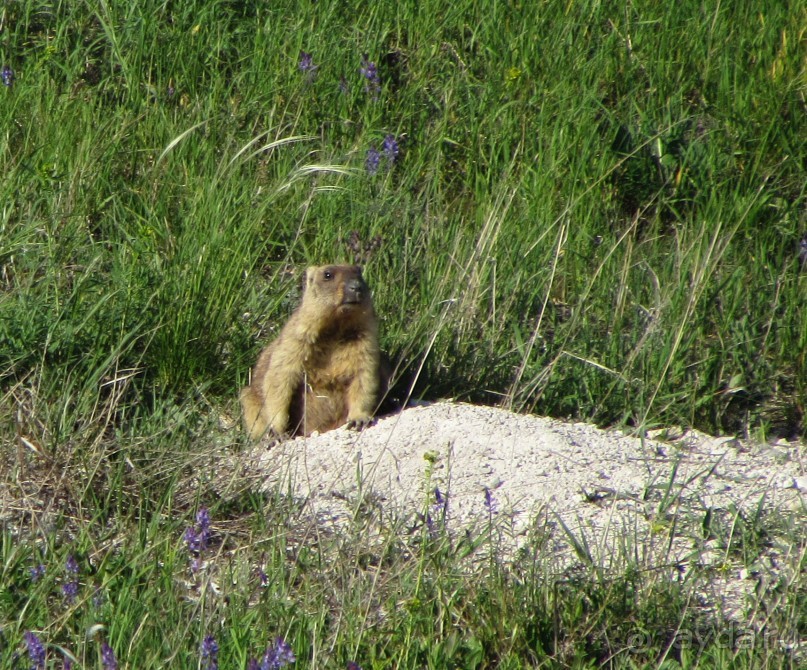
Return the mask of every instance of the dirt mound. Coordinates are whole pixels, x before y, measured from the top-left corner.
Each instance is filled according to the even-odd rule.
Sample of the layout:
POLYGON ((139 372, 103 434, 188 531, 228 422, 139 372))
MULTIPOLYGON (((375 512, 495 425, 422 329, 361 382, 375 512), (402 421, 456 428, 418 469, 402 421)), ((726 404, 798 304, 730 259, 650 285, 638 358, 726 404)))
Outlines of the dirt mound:
POLYGON ((267 489, 279 485, 304 501, 320 522, 338 525, 352 518, 359 500, 370 501, 395 515, 412 519, 440 518, 445 508, 447 530, 454 533, 495 528, 497 545, 503 556, 536 547, 535 538, 541 536, 540 551, 563 570, 580 561, 618 570, 628 560, 665 571, 678 580, 694 567, 719 567, 722 577, 714 579, 711 601, 741 618, 745 595, 782 579, 796 579, 801 559, 793 554, 793 523, 804 525, 807 496, 807 454, 803 444, 754 445, 734 439, 689 432, 669 441, 636 438, 588 425, 515 414, 494 408, 448 403, 410 408, 359 433, 341 429, 320 435, 292 440, 268 449, 259 445, 248 457, 265 475, 267 489), (731 560, 732 529, 763 523, 774 535, 761 543, 751 571, 745 562, 731 560), (782 546, 774 539, 780 522, 782 546))

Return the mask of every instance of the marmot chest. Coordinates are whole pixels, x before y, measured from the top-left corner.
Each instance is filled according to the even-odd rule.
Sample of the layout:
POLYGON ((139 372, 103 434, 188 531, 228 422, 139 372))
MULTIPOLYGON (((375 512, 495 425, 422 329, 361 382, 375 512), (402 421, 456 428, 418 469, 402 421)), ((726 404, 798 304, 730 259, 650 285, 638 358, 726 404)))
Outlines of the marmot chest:
POLYGON ((330 389, 341 388, 349 384, 353 379, 366 364, 366 345, 364 339, 361 335, 347 335, 336 339, 332 339, 315 344, 308 353, 304 361, 304 368, 307 384, 315 390, 325 391, 330 389))

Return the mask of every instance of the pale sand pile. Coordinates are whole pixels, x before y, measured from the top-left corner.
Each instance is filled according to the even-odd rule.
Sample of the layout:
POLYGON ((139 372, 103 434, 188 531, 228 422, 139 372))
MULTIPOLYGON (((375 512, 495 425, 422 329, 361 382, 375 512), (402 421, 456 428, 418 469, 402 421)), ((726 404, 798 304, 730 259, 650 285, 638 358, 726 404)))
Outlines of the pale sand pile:
POLYGON ((351 520, 360 500, 381 503, 388 517, 416 519, 435 504, 435 487, 448 498, 448 530, 452 533, 483 533, 493 518, 500 555, 511 556, 539 534, 543 539, 539 550, 563 570, 581 561, 570 536, 587 545, 593 563, 618 570, 629 557, 645 567, 664 570, 681 580, 692 567, 720 567, 709 601, 741 618, 749 594, 763 586, 803 578, 805 542, 793 547, 793 538, 804 534, 807 502, 807 451, 804 444, 751 445, 731 438, 713 438, 693 431, 667 442, 635 438, 591 426, 516 414, 494 408, 447 403, 410 408, 359 433, 341 429, 312 437, 295 439, 268 449, 262 444, 245 457, 265 475, 265 488, 291 492, 320 523, 338 528, 351 520), (750 572, 742 562, 734 564, 719 539, 727 537, 740 512, 751 517, 762 507, 769 518, 792 528, 781 532, 782 544, 763 549, 750 572), (723 532, 704 533, 704 521, 723 532), (492 501, 494 515, 485 501, 492 501))

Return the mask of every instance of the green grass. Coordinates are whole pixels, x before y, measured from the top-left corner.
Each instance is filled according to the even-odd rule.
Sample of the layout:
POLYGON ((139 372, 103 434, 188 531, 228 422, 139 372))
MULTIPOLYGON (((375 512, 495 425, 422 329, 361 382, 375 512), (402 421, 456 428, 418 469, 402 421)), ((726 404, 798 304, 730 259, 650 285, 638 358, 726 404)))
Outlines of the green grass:
MULTIPOLYGON (((799 260, 799 244, 807 229, 807 69, 803 52, 807 11, 796 3, 518 2, 244 2, 209 0, 84 3, 19 1, 5 4, 0 13, 0 60, 14 70, 15 82, 0 89, 0 394, 0 452, 10 499, 31 501, 29 513, 4 514, 0 612, 0 668, 11 668, 26 629, 79 655, 80 667, 98 667, 98 642, 107 639, 128 667, 197 667, 199 644, 207 632, 218 636, 224 667, 240 667, 276 634, 291 640, 302 667, 476 667, 659 666, 674 659, 682 667, 787 667, 769 648, 723 654, 719 643, 702 647, 696 660, 664 653, 669 640, 654 637, 642 654, 623 654, 637 621, 667 633, 692 613, 685 591, 631 573, 610 584, 589 573, 578 581, 553 577, 541 560, 506 567, 494 562, 473 579, 454 549, 394 537, 364 551, 359 521, 350 540, 320 537, 310 547, 288 528, 301 519, 246 491, 235 507, 206 489, 211 450, 239 448, 240 434, 219 429, 219 417, 237 414, 236 395, 261 345, 294 307, 302 266, 344 260, 364 263, 382 322, 382 344, 399 366, 396 395, 499 403, 514 409, 642 429, 675 424, 760 437, 805 435, 807 392, 807 266, 799 260), (203 576, 190 584, 180 537, 200 504, 214 509, 219 597, 203 576), (72 607, 61 602, 62 571, 68 553, 80 557, 82 594, 72 607), (364 159, 391 134, 402 148, 395 164, 368 176, 364 159), (380 87, 368 91, 360 70, 363 54, 378 66, 380 87), (48 565, 47 577, 31 586, 26 570, 40 560, 48 565), (310 52, 318 68, 312 77, 298 70, 299 52, 310 52), (272 576, 268 588, 254 586, 257 564, 272 576), (91 601, 96 586, 105 593, 99 610, 91 601)), ((805 633, 805 614, 783 607, 781 625, 805 633)), ((762 519, 741 523, 743 541, 753 542, 762 519)))

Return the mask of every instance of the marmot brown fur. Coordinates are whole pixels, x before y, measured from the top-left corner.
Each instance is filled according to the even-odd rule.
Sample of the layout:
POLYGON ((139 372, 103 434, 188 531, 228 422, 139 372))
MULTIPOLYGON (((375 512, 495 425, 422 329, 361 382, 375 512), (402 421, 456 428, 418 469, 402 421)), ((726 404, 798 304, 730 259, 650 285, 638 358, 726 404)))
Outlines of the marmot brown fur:
POLYGON ((370 423, 381 397, 386 390, 386 379, 382 379, 377 320, 368 287, 358 266, 332 265, 307 268, 302 301, 276 339, 263 350, 253 370, 250 385, 242 389, 240 396, 245 427, 251 438, 257 440, 269 429, 274 437, 308 435, 315 431, 323 432, 347 423, 349 428, 361 429, 370 423))

